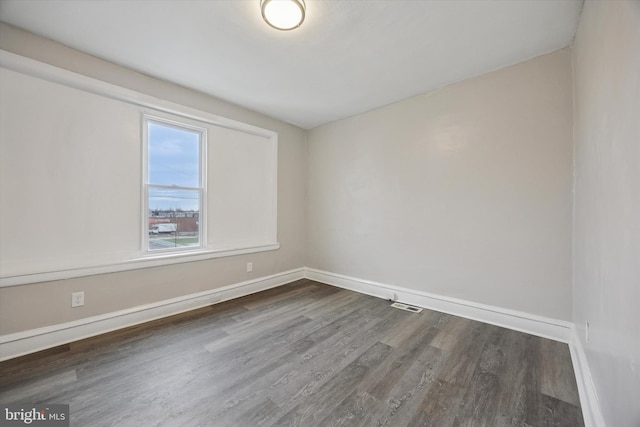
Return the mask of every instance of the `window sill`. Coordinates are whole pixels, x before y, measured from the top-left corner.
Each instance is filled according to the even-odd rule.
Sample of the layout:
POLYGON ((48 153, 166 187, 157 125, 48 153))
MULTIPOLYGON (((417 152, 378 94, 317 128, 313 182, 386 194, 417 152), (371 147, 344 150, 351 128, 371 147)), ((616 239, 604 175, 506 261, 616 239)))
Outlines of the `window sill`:
POLYGON ((211 259, 276 250, 280 248, 280 243, 230 249, 202 249, 190 251, 157 254, 151 253, 137 258, 105 265, 84 267, 55 271, 0 277, 0 287, 7 287, 75 278, 133 270, 149 268, 211 259))

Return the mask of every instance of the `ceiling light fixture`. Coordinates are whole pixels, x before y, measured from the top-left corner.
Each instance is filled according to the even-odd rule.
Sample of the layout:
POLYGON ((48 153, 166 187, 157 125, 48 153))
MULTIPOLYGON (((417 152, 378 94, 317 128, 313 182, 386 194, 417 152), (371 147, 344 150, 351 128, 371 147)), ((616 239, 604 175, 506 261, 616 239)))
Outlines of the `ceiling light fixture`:
POLYGON ((297 28, 302 24, 305 18, 306 7, 303 0, 260 0, 262 17, 267 24, 276 29, 285 31, 297 28))

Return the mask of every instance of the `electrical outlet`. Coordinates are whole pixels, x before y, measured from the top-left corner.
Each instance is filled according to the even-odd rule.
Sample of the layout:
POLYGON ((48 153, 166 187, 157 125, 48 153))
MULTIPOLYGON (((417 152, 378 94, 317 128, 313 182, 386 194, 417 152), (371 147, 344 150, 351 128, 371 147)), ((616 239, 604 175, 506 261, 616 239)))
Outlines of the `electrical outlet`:
POLYGON ((252 262, 248 262, 246 266, 246 271, 248 272, 252 272, 253 270, 253 266, 252 262))
POLYGON ((76 292, 72 293, 71 298, 71 304, 72 308, 77 307, 84 306, 84 298, 85 296, 83 291, 79 292, 76 292))

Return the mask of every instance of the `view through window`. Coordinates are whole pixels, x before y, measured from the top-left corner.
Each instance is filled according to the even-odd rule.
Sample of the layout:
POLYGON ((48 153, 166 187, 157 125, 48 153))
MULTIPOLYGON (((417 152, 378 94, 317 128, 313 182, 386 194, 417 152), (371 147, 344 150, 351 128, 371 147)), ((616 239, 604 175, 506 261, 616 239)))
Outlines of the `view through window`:
POLYGON ((148 232, 146 238, 148 251, 191 249, 202 246, 202 205, 204 190, 203 182, 202 157, 204 131, 177 124, 146 118, 147 154, 147 181, 146 185, 148 232))

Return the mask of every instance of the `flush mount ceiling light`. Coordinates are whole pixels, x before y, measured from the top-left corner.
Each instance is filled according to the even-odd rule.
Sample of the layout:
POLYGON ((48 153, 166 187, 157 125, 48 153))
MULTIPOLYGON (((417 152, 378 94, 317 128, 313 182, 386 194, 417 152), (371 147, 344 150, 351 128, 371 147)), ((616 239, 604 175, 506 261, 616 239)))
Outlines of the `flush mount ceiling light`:
POLYGON ((304 0, 260 0, 262 16, 266 23, 275 29, 287 31, 297 28, 301 25, 305 18, 305 14, 306 8, 304 0))

